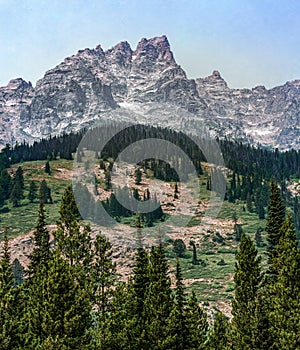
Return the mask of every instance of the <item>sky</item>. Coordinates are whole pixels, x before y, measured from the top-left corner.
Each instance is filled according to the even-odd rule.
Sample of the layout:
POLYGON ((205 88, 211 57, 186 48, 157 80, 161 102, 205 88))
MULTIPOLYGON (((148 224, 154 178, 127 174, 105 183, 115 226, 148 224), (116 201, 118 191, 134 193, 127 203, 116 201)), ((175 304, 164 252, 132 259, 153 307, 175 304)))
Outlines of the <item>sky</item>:
POLYGON ((0 0, 0 86, 6 86, 10 79, 20 77, 35 84, 38 79, 42 78, 46 71, 60 63, 66 57, 76 53, 80 49, 93 48, 100 44, 105 51, 121 41, 127 40, 134 50, 141 37, 149 38, 163 35, 167 36, 176 60, 186 72, 189 78, 205 77, 211 74, 213 70, 218 70, 231 88, 251 88, 261 84, 269 88, 282 84, 290 80, 300 79, 300 0, 138 0, 0 0))

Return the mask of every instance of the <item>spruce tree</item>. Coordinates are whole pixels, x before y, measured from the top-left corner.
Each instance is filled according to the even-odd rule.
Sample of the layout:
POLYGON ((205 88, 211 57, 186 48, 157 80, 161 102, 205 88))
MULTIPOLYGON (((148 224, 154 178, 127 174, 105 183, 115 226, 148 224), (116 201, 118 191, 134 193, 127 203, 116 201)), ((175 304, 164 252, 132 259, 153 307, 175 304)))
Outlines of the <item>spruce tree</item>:
POLYGON ((139 319, 143 318, 144 312, 144 308, 145 296, 147 289, 149 285, 149 258, 145 248, 139 247, 136 252, 135 265, 133 271, 134 274, 133 279, 133 289, 135 293, 136 303, 136 314, 139 319))
POLYGON ((13 349, 16 341, 17 333, 17 308, 16 291, 14 287, 14 277, 10 263, 10 253, 9 249, 8 242, 7 230, 5 228, 4 238, 0 263, 0 349, 7 350, 13 349))
POLYGON ((207 315, 202 308, 200 308, 196 295, 194 291, 192 291, 191 295, 190 295, 186 309, 186 319, 187 335, 185 341, 185 349, 202 350, 207 350, 208 332, 208 326, 207 315))
POLYGON ((34 201, 37 197, 37 186, 35 181, 30 181, 29 189, 28 198, 31 204, 32 203, 34 202, 34 201))
MULTIPOLYGON (((50 253, 50 236, 46 224, 46 214, 43 201, 40 201, 38 217, 38 221, 35 229, 33 235, 33 241, 34 247, 32 252, 29 257, 30 259, 30 263, 28 269, 28 274, 30 278, 34 277, 35 273, 43 266, 47 268, 47 264, 49 259, 50 253)), ((34 283, 32 280, 30 283, 34 283)))
POLYGON ((247 235, 243 234, 240 243, 237 254, 237 261, 235 265, 234 281, 235 283, 235 295, 232 304, 232 311, 233 317, 232 322, 233 332, 234 348, 243 350, 255 348, 254 344, 256 335, 257 325, 257 321, 255 317, 255 313, 258 293, 261 279, 260 257, 257 256, 257 251, 252 241, 247 235))
POLYGON ((46 180, 42 180, 39 191, 40 200, 44 202, 42 203, 50 203, 52 204, 51 190, 50 189, 47 185, 47 184, 46 180))
POLYGON ((91 239, 90 234, 91 230, 89 225, 80 225, 80 216, 72 190, 70 185, 65 191, 63 196, 59 213, 60 217, 57 223, 57 229, 54 233, 58 249, 69 262, 71 266, 75 266, 79 267, 80 265, 88 266, 91 262, 91 239))
POLYGON ((48 267, 43 266, 35 275, 35 281, 29 285, 28 292, 28 299, 26 307, 26 313, 24 318, 25 328, 23 344, 23 349, 46 349, 46 346, 52 343, 59 349, 76 349, 80 350, 86 348, 91 342, 90 332, 91 322, 91 305, 90 300, 76 281, 74 274, 74 270, 67 261, 62 258, 58 250, 52 253, 48 263, 48 267))
POLYGON ((295 230, 293 226, 291 217, 288 217, 284 223, 280 231, 281 237, 276 248, 276 257, 274 261, 274 265, 278 273, 278 277, 274 285, 269 286, 272 297, 272 309, 270 313, 270 317, 271 333, 274 340, 272 349, 286 349, 290 350, 300 348, 300 260, 300 251, 297 243, 295 230))
POLYGON ((49 161, 48 160, 45 164, 45 174, 46 172, 49 176, 51 174, 51 170, 49 161))
POLYGON ((111 299, 112 293, 112 287, 114 286, 115 282, 116 265, 112 261, 111 254, 112 256, 112 248, 111 244, 107 238, 103 235, 98 233, 93 243, 92 258, 92 265, 91 269, 92 271, 93 297, 93 301, 97 306, 99 313, 99 317, 104 321, 105 321, 109 300, 111 299))
POLYGON ((168 329, 166 338, 164 341, 166 348, 181 350, 188 349, 186 346, 186 340, 188 336, 188 331, 186 325, 186 321, 185 308, 186 304, 184 288, 182 281, 182 277, 181 268, 177 257, 176 267, 176 271, 175 275, 176 279, 175 298, 175 302, 173 304, 173 308, 167 321, 168 325, 168 329))
POLYGON ((267 223, 266 227, 268 244, 267 252, 268 250, 268 260, 270 272, 272 274, 276 274, 276 270, 274 270, 273 263, 274 258, 276 258, 276 247, 279 242, 281 233, 280 229, 285 219, 285 207, 283 204, 278 186, 273 180, 270 185, 270 199, 268 209, 267 223))
POLYGON ((20 204, 20 202, 23 197, 23 190, 21 186, 20 182, 18 182, 14 181, 13 187, 11 192, 10 195, 10 199, 14 207, 18 207, 20 204))
POLYGON ((167 323, 167 319, 169 318, 172 307, 171 282, 168 273, 168 266, 163 246, 160 243, 159 245, 151 249, 149 269, 149 277, 150 279, 148 288, 145 297, 145 342, 148 348, 155 349, 164 349, 164 342, 168 332, 167 323))
POLYGON ((230 326, 228 321, 226 317, 222 312, 218 311, 215 315, 213 324, 211 332, 209 338, 209 349, 212 350, 230 350, 231 348, 231 341, 230 326))

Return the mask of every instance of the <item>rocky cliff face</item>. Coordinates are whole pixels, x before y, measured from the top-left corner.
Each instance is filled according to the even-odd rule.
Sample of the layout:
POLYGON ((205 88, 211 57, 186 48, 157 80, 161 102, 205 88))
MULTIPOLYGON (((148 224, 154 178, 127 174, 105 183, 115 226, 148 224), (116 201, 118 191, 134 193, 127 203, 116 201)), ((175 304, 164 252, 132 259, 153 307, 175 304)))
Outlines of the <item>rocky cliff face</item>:
POLYGON ((126 111, 129 119, 131 111, 145 109, 149 112, 139 114, 140 122, 168 125, 187 132, 194 132, 203 122, 212 133, 220 136, 282 149, 300 148, 300 79, 269 90, 262 86, 251 89, 230 89, 217 71, 205 78, 188 79, 183 69, 176 63, 167 38, 163 36, 150 39, 142 39, 133 51, 127 42, 122 42, 104 52, 100 45, 93 49, 85 49, 66 59, 56 67, 46 72, 43 78, 38 81, 35 88, 21 79, 13 79, 7 86, 0 89, 0 123, 1 131, 0 144, 28 141, 55 134, 77 130, 92 124, 95 120, 109 118, 111 111, 126 111), (160 105, 160 118, 151 117, 149 110, 153 110, 160 105), (180 107, 180 112, 174 113, 180 107), (190 112, 185 115, 183 111, 190 112), (166 106, 162 111, 161 106, 166 106))

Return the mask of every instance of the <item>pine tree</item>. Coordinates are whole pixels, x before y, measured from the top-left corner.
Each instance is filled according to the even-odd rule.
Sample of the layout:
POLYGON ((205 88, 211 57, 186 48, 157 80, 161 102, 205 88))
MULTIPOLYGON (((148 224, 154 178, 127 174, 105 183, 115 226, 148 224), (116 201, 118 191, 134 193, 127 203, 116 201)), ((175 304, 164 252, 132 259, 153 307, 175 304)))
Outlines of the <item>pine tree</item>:
POLYGON ((149 258, 147 253, 144 248, 140 247, 141 248, 137 248, 134 270, 133 271, 134 274, 133 279, 133 288, 136 300, 136 313, 138 318, 142 318, 144 314, 144 305, 146 292, 149 285, 149 258))
POLYGON ((173 243, 173 249, 175 253, 178 257, 182 257, 186 249, 186 247, 182 239, 176 239, 173 243))
POLYGON ((20 187, 23 191, 24 187, 24 179, 23 170, 21 166, 19 166, 16 171, 14 175, 14 183, 18 182, 20 185, 20 187))
POLYGON ((17 327, 17 313, 16 292, 14 286, 14 277, 10 263, 10 253, 9 249, 8 242, 7 230, 5 228, 4 236, 3 249, 1 258, 0 263, 0 349, 7 350, 13 349, 16 341, 17 333, 16 335, 17 327))
POLYGON ((186 325, 188 333, 186 337, 185 344, 185 349, 202 350, 207 350, 208 332, 208 325, 207 316, 203 309, 199 307, 198 301, 196 295, 194 291, 192 291, 191 295, 190 295, 186 309, 186 325))
POLYGON ((213 324, 211 333, 209 337, 209 349, 212 350, 230 350, 231 348, 231 341, 230 326, 228 321, 225 315, 221 312, 217 312, 215 315, 214 322, 213 324))
POLYGON ((34 201, 37 197, 37 186, 35 181, 30 181, 29 189, 28 198, 31 204, 32 203, 34 202, 34 201))
POLYGON ((39 191, 40 200, 43 201, 44 204, 48 203, 52 203, 51 191, 47 184, 46 180, 42 180, 39 191))
POLYGON ((243 234, 241 240, 237 254, 237 261, 235 267, 234 281, 235 283, 235 296, 232 305, 232 311, 233 317, 232 321, 234 345, 234 349, 254 349, 254 343, 256 335, 257 321, 254 316, 255 316, 256 302, 261 280, 260 257, 257 256, 257 251, 252 241, 247 235, 243 234))
POLYGON ((188 335, 188 331, 186 325, 186 312, 185 308, 186 304, 184 288, 183 286, 181 268, 177 257, 176 266, 176 271, 175 275, 176 279, 175 298, 175 302, 173 304, 173 308, 167 321, 168 326, 168 330, 166 338, 164 341, 166 348, 180 350, 189 349, 185 346, 186 344, 186 340, 188 335))
POLYGON ((101 234, 97 234, 94 243, 93 241, 92 260, 92 277, 93 291, 92 293, 93 297, 93 301, 97 307, 99 312, 99 316, 103 322, 105 321, 108 305, 110 299, 112 295, 112 287, 114 286, 115 282, 114 276, 116 272, 116 265, 112 261, 111 254, 112 256, 111 244, 105 236, 101 234))
POLYGON ((142 173, 140 169, 141 168, 137 168, 134 173, 135 179, 135 183, 136 185, 140 185, 142 178, 142 173))
POLYGON ((145 311, 145 342, 148 348, 155 349, 164 349, 164 341, 167 335, 167 319, 169 318, 172 308, 171 283, 170 278, 168 275, 168 266, 164 251, 162 244, 160 244, 156 247, 152 247, 150 257, 149 273, 150 281, 145 297, 145 305, 144 303, 145 311))
POLYGON ((278 277, 275 283, 270 288, 272 299, 272 309, 270 313, 271 334, 273 335, 274 343, 272 348, 277 349, 291 350, 300 348, 300 260, 300 253, 296 239, 296 234, 293 226, 291 217, 288 217, 284 223, 280 231, 280 239, 276 248, 277 254, 273 262, 278 273, 278 277))
POLYGON ((191 247, 192 245, 193 251, 193 258, 192 263, 193 265, 197 265, 199 262, 198 263, 197 252, 195 242, 191 240, 190 243, 191 247))
POLYGON ((70 263, 71 266, 86 260, 90 263, 91 241, 89 232, 90 230, 89 226, 85 225, 82 230, 79 222, 80 216, 78 208, 70 185, 65 191, 62 200, 59 212, 60 217, 57 223, 57 230, 53 233, 57 241, 57 246, 63 255, 70 263))
POLYGON ((89 299, 74 278, 74 269, 62 258, 57 250, 52 253, 48 263, 48 267, 43 266, 35 276, 35 283, 30 284, 28 290, 28 299, 26 307, 26 313, 24 317, 24 323, 26 324, 23 344, 23 348, 30 349, 46 349, 47 345, 51 344, 52 348, 65 349, 84 349, 91 342, 90 333, 91 320, 90 316, 91 312, 91 304, 89 299))
POLYGON ((280 229, 285 219, 285 206, 283 205, 279 189, 276 183, 272 180, 270 187, 270 200, 268 208, 267 224, 266 226, 268 245, 267 252, 268 250, 268 260, 270 272, 272 274, 277 273, 273 266, 273 261, 276 257, 276 247, 279 242, 281 233, 280 229))
POLYGON ((10 175, 6 169, 3 169, 0 174, 0 187, 2 188, 4 200, 9 199, 12 187, 12 180, 10 175))
POLYGON ((23 197, 23 190, 21 186, 20 182, 16 181, 14 181, 13 187, 11 192, 10 195, 10 199, 14 207, 18 207, 20 204, 20 202, 23 197))
MULTIPOLYGON (((35 274, 42 266, 47 268, 47 264, 49 259, 50 253, 50 236, 46 224, 46 215, 43 201, 41 201, 39 206, 38 221, 35 229, 33 235, 33 241, 34 247, 32 252, 29 257, 30 259, 30 263, 28 269, 28 274, 31 279, 35 274)), ((29 283, 33 283, 32 281, 29 283)))
POLYGON ((51 174, 51 170, 49 161, 48 160, 45 164, 45 174, 46 172, 49 176, 51 174))
POLYGON ((261 233, 262 229, 261 228, 257 228, 256 232, 255 233, 255 239, 256 245, 257 247, 261 247, 262 243, 262 237, 261 233))

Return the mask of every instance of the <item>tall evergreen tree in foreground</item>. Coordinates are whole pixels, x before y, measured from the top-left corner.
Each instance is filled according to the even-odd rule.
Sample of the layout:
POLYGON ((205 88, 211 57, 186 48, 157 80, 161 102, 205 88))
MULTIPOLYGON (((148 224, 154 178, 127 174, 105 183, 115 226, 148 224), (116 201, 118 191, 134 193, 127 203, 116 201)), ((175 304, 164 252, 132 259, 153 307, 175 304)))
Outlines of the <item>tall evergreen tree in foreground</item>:
POLYGON ((157 246, 151 248, 149 270, 149 285, 145 297, 145 342, 148 348, 155 349, 165 349, 164 344, 168 331, 166 321, 170 315, 172 308, 171 282, 168 273, 168 266, 163 247, 161 243, 157 246))
POLYGON ((276 274, 276 270, 274 267, 274 260, 276 257, 276 247, 279 242, 282 231, 280 229, 285 219, 285 207, 283 204, 278 186, 274 181, 271 181, 270 190, 271 191, 270 195, 270 199, 268 209, 267 223, 266 227, 268 244, 267 252, 268 250, 268 255, 269 273, 272 275, 276 274))
POLYGON ((52 253, 52 255, 48 262, 48 268, 41 267, 35 279, 35 283, 31 283, 28 292, 29 294, 27 303, 26 328, 23 344, 23 348, 30 349, 46 349, 49 345, 56 349, 75 349, 79 350, 89 348, 91 340, 89 331, 91 324, 91 306, 90 301, 80 287, 74 278, 74 271, 67 261, 62 258, 57 250, 52 253))
POLYGON ((17 314, 18 307, 17 309, 16 291, 14 287, 14 277, 10 263, 10 254, 9 250, 8 241, 7 230, 5 230, 0 263, 0 349, 7 350, 13 349, 15 345, 18 335, 17 330, 17 321, 18 323, 17 314))
POLYGON ((46 214, 43 201, 40 201, 38 217, 38 222, 33 234, 33 241, 34 247, 32 252, 29 257, 30 259, 30 263, 28 269, 29 278, 33 277, 38 270, 44 265, 47 269, 47 265, 50 255, 50 236, 46 224, 46 214))
POLYGON ((293 226, 291 217, 288 217, 284 223, 280 231, 280 239, 276 248, 277 254, 274 261, 274 265, 278 273, 278 277, 275 283, 270 286, 272 298, 272 309, 270 313, 270 317, 271 331, 274 341, 272 349, 289 350, 300 348, 300 261, 300 252, 296 238, 295 230, 293 226))
POLYGON ((53 233, 57 241, 57 249, 61 252, 62 256, 68 260, 71 266, 77 267, 88 266, 91 262, 91 246, 90 227, 87 225, 80 225, 80 216, 71 187, 70 185, 66 190, 62 198, 62 201, 59 213, 60 217, 57 223, 57 230, 53 233))
POLYGON ((233 333, 233 338, 234 348, 237 349, 243 350, 256 348, 255 340, 257 336, 257 321, 255 316, 256 312, 256 302, 261 280, 260 257, 257 256, 257 251, 252 241, 247 235, 243 234, 241 240, 237 254, 237 260, 235 268, 234 280, 235 284, 235 296, 232 305, 232 311, 233 317, 232 321, 233 333))

